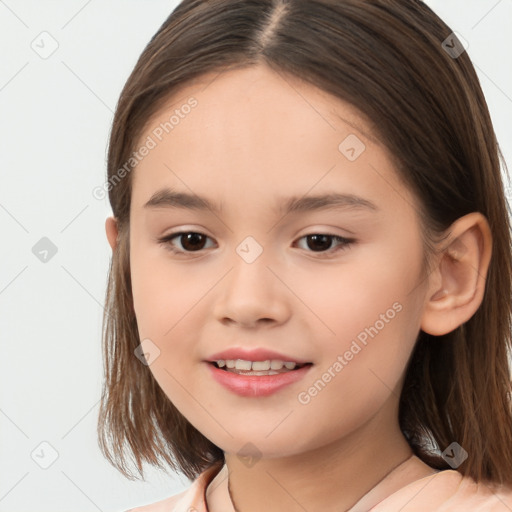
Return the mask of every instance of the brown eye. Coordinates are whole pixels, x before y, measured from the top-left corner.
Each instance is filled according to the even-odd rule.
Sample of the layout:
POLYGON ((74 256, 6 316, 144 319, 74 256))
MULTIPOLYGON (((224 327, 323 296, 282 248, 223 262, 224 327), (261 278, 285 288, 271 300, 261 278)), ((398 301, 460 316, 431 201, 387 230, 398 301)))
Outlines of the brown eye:
POLYGON ((206 237, 199 233, 192 232, 190 233, 180 234, 179 236, 183 248, 188 251, 201 250, 204 246, 205 241, 206 237))
POLYGON ((333 237, 326 235, 315 234, 313 235, 308 235, 305 237, 307 240, 307 244, 308 248, 310 248, 314 251, 320 250, 320 251, 329 249, 332 245, 333 237))
POLYGON ((195 232, 179 232, 167 236, 159 240, 160 243, 173 252, 178 253, 197 252, 205 248, 205 242, 209 237, 201 233, 195 232), (179 239, 181 247, 176 248, 175 245, 174 239, 179 239))
POLYGON ((300 240, 306 239, 306 247, 310 252, 331 253, 346 249, 356 240, 352 239, 348 239, 337 235, 323 234, 310 234, 300 238, 300 240), (333 242, 338 242, 338 245, 332 250, 333 242))
MULTIPOLYGON (((195 232, 178 232, 159 239, 159 243, 163 244, 165 248, 176 254, 184 254, 198 252, 205 249, 205 244, 209 237, 203 233, 195 232), (176 247, 175 239, 179 240, 181 247, 176 247)), ((321 253, 323 258, 323 252, 328 255, 346 249, 356 241, 353 239, 348 239, 337 235, 323 234, 318 233, 304 236, 298 240, 306 239, 306 250, 309 252, 321 253)))

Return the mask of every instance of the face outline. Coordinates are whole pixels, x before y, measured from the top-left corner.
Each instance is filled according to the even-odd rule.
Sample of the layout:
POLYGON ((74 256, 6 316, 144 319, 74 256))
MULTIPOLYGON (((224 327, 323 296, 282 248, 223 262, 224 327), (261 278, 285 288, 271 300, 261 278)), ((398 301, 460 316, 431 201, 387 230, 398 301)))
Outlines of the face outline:
MULTIPOLYGON (((386 418, 386 426, 372 432, 376 443, 397 434, 396 412, 402 377, 419 331, 426 292, 422 282, 423 247, 415 200, 399 179, 384 148, 354 127, 365 125, 352 107, 306 84, 285 80, 264 67, 225 72, 204 88, 193 85, 183 88, 176 99, 154 117, 139 140, 145 142, 150 135, 157 143, 134 170, 130 219, 130 265, 134 306, 141 340, 149 339, 160 352, 149 367, 162 389, 191 424, 227 453, 237 453, 249 440, 264 458, 298 455, 352 436, 371 419, 386 418), (264 348, 280 351, 314 363, 306 378, 267 397, 239 397, 212 380, 206 361, 212 354, 231 347, 264 348), (274 210, 279 197, 301 196, 333 192, 353 194, 372 201, 378 209, 327 210, 284 215, 274 210), (142 207, 153 194, 164 187, 204 196, 223 205, 221 212, 142 207), (208 238, 204 250, 188 255, 175 255, 157 240, 181 231, 204 233, 208 238), (304 236, 321 233, 353 239, 353 244, 317 253, 309 249, 304 236), (154 131, 191 97, 197 98, 197 107, 179 116, 179 123, 159 141, 154 131), (253 262, 247 263, 236 250, 249 235, 264 250, 253 262), (313 396, 309 390, 321 379, 326 385, 313 396)), ((184 239, 173 238, 177 249, 184 239)))

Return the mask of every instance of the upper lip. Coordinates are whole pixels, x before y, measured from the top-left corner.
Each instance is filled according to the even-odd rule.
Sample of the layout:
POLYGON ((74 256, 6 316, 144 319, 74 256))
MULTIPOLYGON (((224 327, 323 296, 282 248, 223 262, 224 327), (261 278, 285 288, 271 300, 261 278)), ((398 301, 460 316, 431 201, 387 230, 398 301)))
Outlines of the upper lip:
POLYGON ((311 362, 294 356, 292 356, 283 354, 263 348, 258 348, 252 349, 232 347, 221 352, 218 352, 210 356, 207 360, 209 362, 215 362, 219 360, 235 360, 240 359, 250 361, 280 360, 284 362, 294 362, 298 364, 305 364, 311 362))

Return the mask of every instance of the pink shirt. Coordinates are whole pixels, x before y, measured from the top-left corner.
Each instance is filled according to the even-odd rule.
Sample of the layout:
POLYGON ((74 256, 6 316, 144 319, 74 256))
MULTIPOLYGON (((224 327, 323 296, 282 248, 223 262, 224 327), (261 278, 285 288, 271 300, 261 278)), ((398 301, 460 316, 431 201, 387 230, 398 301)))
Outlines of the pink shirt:
MULTIPOLYGON (((372 508, 368 509, 362 502, 353 507, 349 512, 482 512, 512 512, 512 488, 503 487, 498 491, 494 492, 484 484, 478 484, 469 477, 464 477, 458 472, 454 470, 444 470, 417 480, 390 494, 372 508)), ((222 512, 229 512, 234 511, 226 486, 222 484, 227 476, 227 466, 216 465, 202 472, 188 489, 161 501, 148 505, 129 510, 125 512, 208 512, 205 494, 210 483, 215 477, 222 495, 219 501, 226 504, 222 512)))

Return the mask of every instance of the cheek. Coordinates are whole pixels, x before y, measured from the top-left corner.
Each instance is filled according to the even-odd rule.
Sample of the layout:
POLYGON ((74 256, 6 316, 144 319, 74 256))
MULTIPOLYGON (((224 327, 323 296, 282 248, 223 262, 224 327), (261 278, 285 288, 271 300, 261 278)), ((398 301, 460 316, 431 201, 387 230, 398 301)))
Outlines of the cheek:
POLYGON ((173 331, 180 326, 180 323, 187 322, 187 313, 207 292, 211 286, 206 279, 198 279, 193 270, 184 265, 171 264, 162 249, 145 249, 134 244, 131 260, 131 274, 134 308, 141 336, 158 339, 172 337, 173 331))
POLYGON ((180 411, 190 410, 191 374, 190 376, 191 361, 195 358, 193 338, 194 326, 190 323, 194 315, 194 307, 211 287, 207 282, 194 278, 184 266, 170 265, 163 253, 134 244, 131 254, 131 275, 134 306, 140 340, 149 339, 158 349, 158 353, 149 366, 150 371, 164 392, 180 411))
MULTIPOLYGON (((352 404, 351 397, 357 396, 367 401, 369 408, 382 403, 399 381, 404 371, 419 331, 420 313, 417 285, 421 267, 421 254, 418 249, 405 242, 410 251, 396 250, 398 243, 390 244, 388 248, 382 246, 377 250, 361 251, 351 264, 341 265, 333 279, 333 273, 325 271, 315 275, 315 287, 309 289, 307 304, 322 319, 322 325, 318 327, 318 347, 322 355, 320 372, 329 371, 336 374, 335 383, 331 388, 342 403, 354 405, 354 414, 358 404, 352 404)), ((324 393, 317 405, 327 407, 329 402, 328 393, 324 393)))
POLYGON ((296 286, 294 289, 320 321, 318 327, 323 336, 331 334, 333 339, 346 340, 354 338, 360 333, 377 322, 380 328, 385 321, 386 330, 391 323, 398 325, 406 314, 397 314, 397 308, 405 310, 407 305, 413 300, 415 294, 411 293, 418 281, 419 267, 410 264, 414 259, 414 254, 409 254, 410 258, 407 262, 405 256, 395 250, 374 246, 358 252, 354 258, 337 266, 318 268, 312 280, 310 273, 295 273, 296 286))

